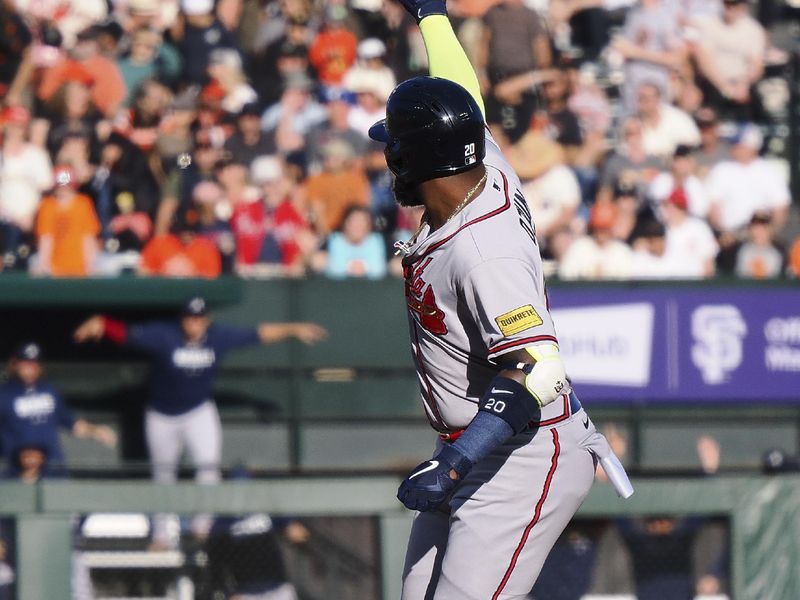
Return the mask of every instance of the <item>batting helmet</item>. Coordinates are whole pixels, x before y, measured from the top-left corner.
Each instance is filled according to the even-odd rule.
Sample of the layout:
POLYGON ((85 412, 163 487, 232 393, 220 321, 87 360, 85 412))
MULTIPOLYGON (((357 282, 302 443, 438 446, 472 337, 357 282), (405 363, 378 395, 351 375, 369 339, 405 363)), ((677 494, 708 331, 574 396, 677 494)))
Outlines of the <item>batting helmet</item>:
POLYGON ((387 143, 385 154, 389 168, 397 178, 410 183, 417 183, 436 178, 457 174, 479 166, 485 155, 485 125, 481 110, 469 92, 457 83, 441 78, 423 76, 410 79, 397 86, 388 99, 385 118, 370 128, 369 135, 372 139, 387 143))

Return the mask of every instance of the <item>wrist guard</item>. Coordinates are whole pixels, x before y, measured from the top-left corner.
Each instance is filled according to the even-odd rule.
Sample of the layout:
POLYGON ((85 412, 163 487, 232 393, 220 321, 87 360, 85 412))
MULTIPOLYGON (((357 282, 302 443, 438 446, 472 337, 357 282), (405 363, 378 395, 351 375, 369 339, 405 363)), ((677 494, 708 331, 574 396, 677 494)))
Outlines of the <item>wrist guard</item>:
POLYGON ((479 411, 486 412, 502 419, 510 426, 515 435, 527 428, 529 422, 540 417, 540 408, 538 402, 526 387, 511 379, 501 376, 496 376, 492 381, 488 389, 479 403, 479 411))

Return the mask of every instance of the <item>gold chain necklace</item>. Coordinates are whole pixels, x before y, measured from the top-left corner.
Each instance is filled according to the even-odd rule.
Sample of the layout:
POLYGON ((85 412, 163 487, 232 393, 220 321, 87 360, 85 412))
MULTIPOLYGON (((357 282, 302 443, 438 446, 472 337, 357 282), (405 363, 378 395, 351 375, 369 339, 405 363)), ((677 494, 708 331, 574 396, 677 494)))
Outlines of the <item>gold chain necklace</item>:
MULTIPOLYGON (((470 201, 475 193, 487 180, 488 170, 485 169, 482 177, 467 193, 462 201, 447 218, 443 225, 447 223, 463 210, 470 201)), ((409 255, 411 247, 427 222, 424 214, 420 224, 412 236, 406 242, 398 241, 394 243, 395 255, 409 255)))

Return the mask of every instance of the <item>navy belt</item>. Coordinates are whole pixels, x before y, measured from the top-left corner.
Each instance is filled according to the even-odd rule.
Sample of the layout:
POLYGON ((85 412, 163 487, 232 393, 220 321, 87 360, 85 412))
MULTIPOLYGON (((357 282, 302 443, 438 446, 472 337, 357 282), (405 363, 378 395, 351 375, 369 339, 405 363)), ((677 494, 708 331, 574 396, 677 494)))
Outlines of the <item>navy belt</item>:
POLYGON ((582 406, 574 391, 570 391, 569 398, 570 414, 574 414, 580 410, 581 410, 582 406))

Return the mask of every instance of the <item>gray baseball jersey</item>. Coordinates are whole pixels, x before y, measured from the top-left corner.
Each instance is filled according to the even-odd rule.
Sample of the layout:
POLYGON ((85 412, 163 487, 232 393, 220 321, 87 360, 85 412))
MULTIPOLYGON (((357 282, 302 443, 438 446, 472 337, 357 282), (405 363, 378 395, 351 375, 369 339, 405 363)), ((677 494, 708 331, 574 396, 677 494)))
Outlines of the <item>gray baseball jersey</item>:
MULTIPOLYGON (((459 213, 432 234, 425 224, 404 260, 405 290, 409 315, 410 337, 425 409, 432 426, 440 432, 449 432, 466 427, 476 414, 478 401, 501 368, 504 353, 540 343, 556 343, 556 335, 547 304, 541 260, 533 221, 518 178, 487 131, 485 164, 487 168, 487 180, 482 192, 459 213)), ((543 408, 541 419, 547 421, 569 415, 563 399, 543 408)))
MULTIPOLYGON (((466 427, 475 416, 478 402, 504 363, 504 353, 540 343, 556 343, 556 334, 548 308, 535 228, 518 179, 487 132, 487 182, 481 194, 433 234, 425 226, 404 260, 411 341, 425 409, 433 428, 445 434, 466 427)), ((607 445, 568 388, 562 398, 543 408, 539 425, 514 436, 477 463, 457 486, 448 502, 437 510, 418 514, 412 528, 404 567, 402 600, 522 600, 528 595, 553 544, 587 495, 594 477, 594 447, 607 445)), ((436 451, 445 443, 439 439, 436 451)))

